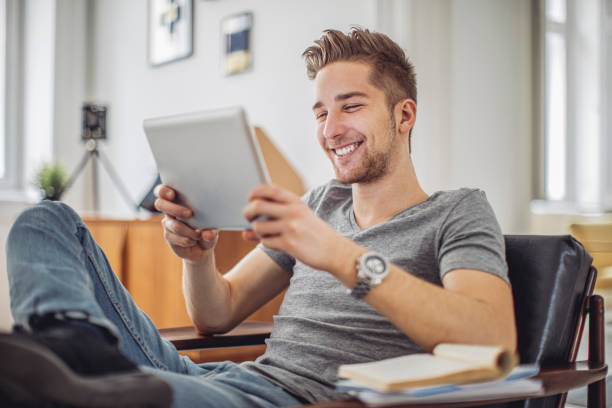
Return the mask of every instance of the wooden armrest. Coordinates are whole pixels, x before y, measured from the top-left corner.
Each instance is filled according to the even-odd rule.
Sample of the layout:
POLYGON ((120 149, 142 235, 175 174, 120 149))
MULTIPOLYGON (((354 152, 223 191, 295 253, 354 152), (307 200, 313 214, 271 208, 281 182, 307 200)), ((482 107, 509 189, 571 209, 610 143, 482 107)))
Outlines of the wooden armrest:
POLYGON ((566 392, 572 389, 587 385, 603 379, 605 379, 608 369, 607 363, 594 363, 587 361, 580 361, 563 366, 542 368, 540 372, 536 377, 542 380, 545 392, 545 396, 554 395, 566 392))
POLYGON ((159 331, 162 337, 172 342, 178 350, 186 350, 210 348, 257 345, 264 344, 264 340, 269 337, 272 329, 272 323, 251 321, 245 321, 227 333, 212 335, 202 335, 198 333, 193 326, 189 326, 173 328, 161 329, 159 331))
MULTIPOLYGON (((555 395, 567 392, 571 389, 590 384, 605 378, 608 369, 606 363, 594 364, 587 361, 582 361, 563 366, 542 368, 539 374, 534 377, 541 379, 544 392, 536 395, 527 393, 523 395, 515 395, 509 398, 486 399, 458 402, 428 403, 409 403, 401 404, 395 403, 383 405, 376 405, 377 407, 392 408, 413 408, 417 407, 422 408, 460 408, 480 406, 495 403, 502 403, 530 398, 536 398, 555 395)), ((367 405, 355 399, 349 399, 349 400, 326 402, 307 406, 313 408, 367 408, 367 405)))

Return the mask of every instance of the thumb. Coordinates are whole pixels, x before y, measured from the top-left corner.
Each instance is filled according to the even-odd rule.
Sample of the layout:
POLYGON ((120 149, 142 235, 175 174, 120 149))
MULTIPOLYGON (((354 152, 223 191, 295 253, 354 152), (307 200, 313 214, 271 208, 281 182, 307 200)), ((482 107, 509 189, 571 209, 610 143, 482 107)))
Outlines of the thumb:
POLYGON ((207 249, 209 249, 215 246, 218 239, 219 232, 218 230, 210 229, 206 229, 208 230, 203 230, 200 232, 201 242, 201 246, 207 249))

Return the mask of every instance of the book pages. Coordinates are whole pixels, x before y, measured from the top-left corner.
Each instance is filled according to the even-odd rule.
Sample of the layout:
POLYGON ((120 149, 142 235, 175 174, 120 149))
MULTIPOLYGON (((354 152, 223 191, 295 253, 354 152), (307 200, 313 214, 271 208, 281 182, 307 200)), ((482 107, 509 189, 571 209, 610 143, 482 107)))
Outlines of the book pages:
POLYGON ((496 368, 503 374, 509 373, 512 368, 517 365, 518 359, 515 353, 511 353, 501 347, 496 346, 463 345, 457 344, 440 344, 434 348, 433 353, 436 356, 442 357, 450 359, 469 362, 475 365, 486 367, 496 368))
POLYGON ((501 378, 507 374, 516 366, 518 359, 514 353, 508 352, 499 347, 476 346, 466 345, 448 345, 437 346, 433 354, 416 354, 398 357, 375 362, 339 366, 338 377, 353 379, 367 386, 383 391, 391 391, 437 384, 462 384, 501 378))
POLYGON ((456 382, 466 378, 463 382, 484 377, 489 378, 496 375, 497 370, 476 367, 472 364, 461 361, 442 358, 427 354, 416 354, 369 363, 339 366, 339 377, 354 379, 380 390, 387 391, 438 383, 456 382))

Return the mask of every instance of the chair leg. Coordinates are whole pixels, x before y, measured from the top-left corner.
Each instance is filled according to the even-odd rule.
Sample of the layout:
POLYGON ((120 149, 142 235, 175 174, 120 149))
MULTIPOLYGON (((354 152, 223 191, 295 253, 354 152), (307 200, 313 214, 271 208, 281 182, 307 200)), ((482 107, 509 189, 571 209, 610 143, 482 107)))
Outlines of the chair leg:
MULTIPOLYGON (((604 305, 603 298, 597 294, 590 297, 589 310, 589 363, 602 364, 605 360, 605 347, 604 324, 604 305)), ((588 386, 588 395, 587 406, 590 408, 605 408, 606 404, 606 382, 605 378, 597 382, 593 383, 588 386)))

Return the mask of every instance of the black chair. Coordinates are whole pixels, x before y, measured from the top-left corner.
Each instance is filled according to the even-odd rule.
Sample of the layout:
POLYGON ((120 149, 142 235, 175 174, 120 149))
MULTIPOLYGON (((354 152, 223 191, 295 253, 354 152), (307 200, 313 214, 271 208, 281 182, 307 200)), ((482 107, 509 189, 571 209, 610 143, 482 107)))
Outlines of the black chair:
MULTIPOLYGON (((538 407, 563 407, 568 390, 588 385, 588 407, 605 407, 605 378, 607 371, 604 354, 603 300, 600 296, 592 294, 597 272, 591 265, 592 259, 580 243, 570 236, 506 236, 506 254, 509 267, 509 277, 513 287, 518 337, 518 351, 522 363, 538 363, 541 367, 540 377, 544 388, 544 396, 525 395, 502 399, 436 404, 395 404, 388 407, 470 407, 474 406, 517 407, 533 408, 538 407), (589 361, 575 362, 587 312, 589 316, 589 361)), ((226 334, 215 336, 199 336, 192 327, 161 330, 162 335, 172 341, 180 349, 191 349, 259 344, 270 334, 271 323, 245 322, 226 334)), ((328 408, 366 408, 365 404, 355 400, 348 400, 316 404, 311 407, 328 408)))

